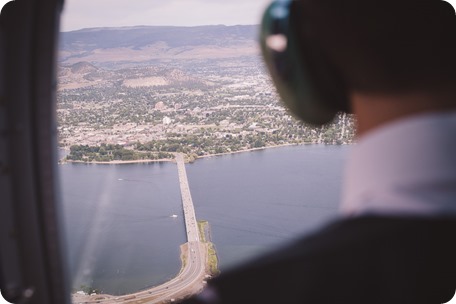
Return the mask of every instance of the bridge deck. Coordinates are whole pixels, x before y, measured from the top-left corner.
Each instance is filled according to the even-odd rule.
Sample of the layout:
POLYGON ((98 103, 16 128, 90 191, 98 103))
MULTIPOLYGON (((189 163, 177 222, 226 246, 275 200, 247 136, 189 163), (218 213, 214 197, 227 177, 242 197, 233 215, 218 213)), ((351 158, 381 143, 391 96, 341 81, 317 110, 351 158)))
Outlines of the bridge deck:
POLYGON ((183 206, 185 224, 186 228, 188 242, 200 242, 198 227, 193 203, 189 187, 185 166, 183 155, 180 153, 176 155, 176 161, 178 169, 179 180, 183 206))

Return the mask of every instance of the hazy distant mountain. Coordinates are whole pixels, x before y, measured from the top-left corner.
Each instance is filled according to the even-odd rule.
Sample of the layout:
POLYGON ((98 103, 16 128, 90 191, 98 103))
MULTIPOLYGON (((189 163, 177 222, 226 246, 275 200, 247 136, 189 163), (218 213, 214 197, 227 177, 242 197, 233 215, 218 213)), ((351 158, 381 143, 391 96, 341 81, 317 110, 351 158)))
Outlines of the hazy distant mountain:
POLYGON ((77 63, 72 65, 70 70, 71 70, 72 73, 86 74, 96 72, 99 70, 96 67, 91 64, 87 62, 79 62, 77 63))
POLYGON ((216 58, 225 58, 246 56, 258 54, 258 25, 245 25, 231 26, 217 25, 215 26, 181 27, 163 26, 148 26, 113 28, 95 28, 61 33, 60 46, 59 45, 61 62, 71 64, 81 61, 96 63, 111 62, 135 62, 161 59, 216 58))

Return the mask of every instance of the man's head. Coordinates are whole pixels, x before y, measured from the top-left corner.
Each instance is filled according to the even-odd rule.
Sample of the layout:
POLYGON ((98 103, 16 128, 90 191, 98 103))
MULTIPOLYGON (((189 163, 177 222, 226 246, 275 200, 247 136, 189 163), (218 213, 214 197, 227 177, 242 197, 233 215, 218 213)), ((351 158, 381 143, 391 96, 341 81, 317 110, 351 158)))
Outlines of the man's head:
MULTIPOLYGON (((345 110, 351 108, 361 121, 360 128, 363 132, 362 120, 371 120, 374 124, 377 117, 379 123, 413 113, 456 106, 456 92, 452 90, 456 83, 456 18, 454 10, 450 4, 439 0, 299 0, 290 2, 289 26, 288 47, 298 49, 298 56, 289 49, 282 57, 276 52, 265 52, 268 61, 293 57, 285 70, 285 77, 280 77, 278 69, 283 68, 283 62, 272 66, 273 78, 278 79, 279 87, 289 79, 298 78, 309 80, 311 87, 316 88, 317 93, 310 96, 322 97, 323 103, 328 104, 334 109, 345 110), (376 117, 367 119, 359 116, 369 113, 364 110, 360 111, 360 100, 363 105, 371 105, 376 117), (289 77, 300 74, 289 70, 304 70, 304 77, 289 77), (340 105, 340 99, 346 104, 340 105), (365 104, 366 100, 375 100, 365 104), (399 106, 391 107, 399 102, 399 106)), ((298 91, 297 98, 291 98, 291 107, 302 111, 297 115, 306 120, 304 111, 313 107, 306 105, 306 109, 298 109, 306 92, 299 94, 299 84, 296 80, 294 85, 285 88, 284 99, 292 95, 293 90, 298 91)), ((308 86, 301 80, 301 86, 308 86)), ((271 23, 273 32, 275 24, 271 23)))
POLYGON ((300 0, 301 20, 295 25, 301 27, 301 39, 318 45, 327 58, 339 71, 349 90, 354 90, 366 93, 398 93, 425 87, 432 87, 456 83, 456 19, 455 12, 451 5, 444 1, 436 0, 300 0))

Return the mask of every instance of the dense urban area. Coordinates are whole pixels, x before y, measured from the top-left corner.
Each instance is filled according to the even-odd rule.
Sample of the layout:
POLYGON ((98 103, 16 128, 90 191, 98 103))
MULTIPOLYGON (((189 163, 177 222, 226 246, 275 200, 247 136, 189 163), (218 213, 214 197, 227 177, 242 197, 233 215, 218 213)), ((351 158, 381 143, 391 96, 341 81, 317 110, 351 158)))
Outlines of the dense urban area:
MULTIPOLYGON (((118 55, 126 47, 118 48, 115 56, 113 49, 80 50, 81 39, 79 35, 78 41, 68 45, 80 47, 70 55, 68 49, 63 51, 59 69, 58 118, 59 146, 69 151, 66 161, 100 162, 169 159, 176 152, 185 153, 189 162, 203 156, 292 144, 350 144, 354 139, 354 121, 350 115, 341 114, 329 125, 317 128, 301 123, 290 115, 282 105, 259 55, 255 41, 244 38, 218 45, 164 47, 169 44, 154 42, 154 47, 148 47, 147 51, 164 54, 173 51, 173 55, 132 62, 118 55), (181 56, 190 49, 196 56, 181 56), (105 52, 104 56, 93 57, 96 52, 105 52), (236 44, 243 44, 236 53, 236 44)), ((145 49, 136 47, 143 53, 145 49)))

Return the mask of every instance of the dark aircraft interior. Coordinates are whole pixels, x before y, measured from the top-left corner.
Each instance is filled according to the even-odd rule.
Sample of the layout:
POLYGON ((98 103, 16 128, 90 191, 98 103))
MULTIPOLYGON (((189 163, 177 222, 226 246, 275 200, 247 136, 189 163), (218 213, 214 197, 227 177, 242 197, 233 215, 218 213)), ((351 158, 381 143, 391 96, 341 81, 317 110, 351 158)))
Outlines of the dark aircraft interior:
POLYGON ((57 163, 56 153, 55 108, 56 76, 55 72, 56 56, 56 43, 58 34, 60 13, 63 5, 62 1, 27 1, 10 1, 2 8, 0 20, 0 188, 1 197, 0 212, 1 233, 0 262, 1 293, 4 298, 13 303, 70 303, 68 277, 64 259, 58 201, 58 181, 56 177, 57 163))

